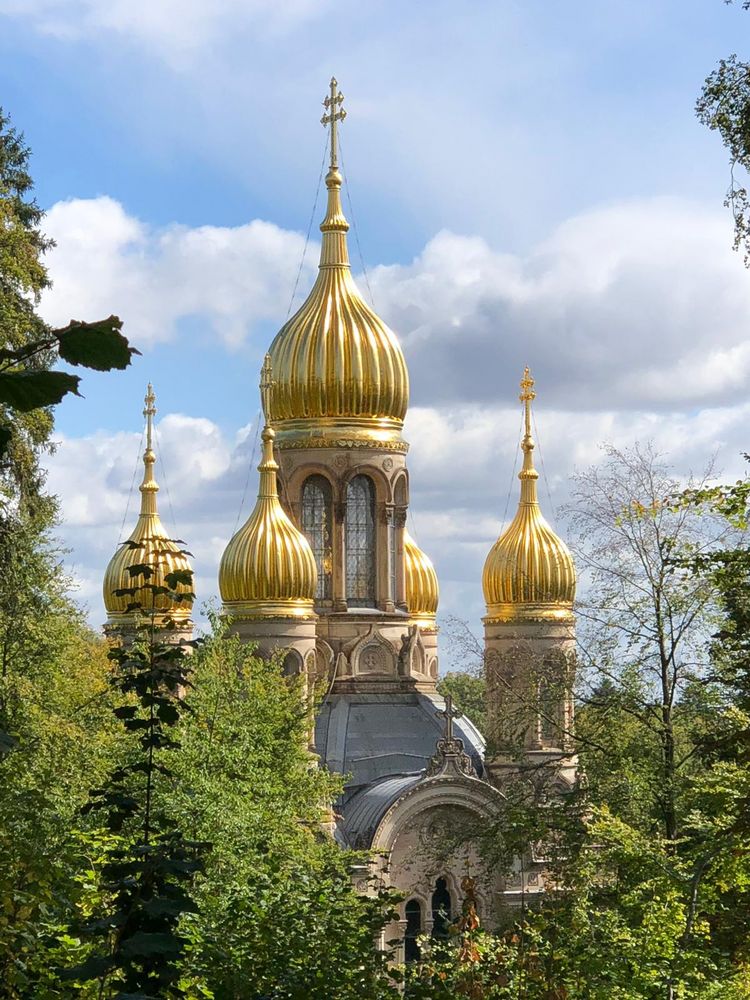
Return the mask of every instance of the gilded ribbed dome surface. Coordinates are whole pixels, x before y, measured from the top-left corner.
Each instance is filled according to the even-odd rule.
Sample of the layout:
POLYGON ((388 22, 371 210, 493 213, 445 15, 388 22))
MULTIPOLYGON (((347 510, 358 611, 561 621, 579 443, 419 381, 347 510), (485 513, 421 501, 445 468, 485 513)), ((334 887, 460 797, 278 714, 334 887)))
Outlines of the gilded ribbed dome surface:
MULTIPOLYGON (((103 583, 103 597, 110 625, 133 622, 137 615, 127 607, 136 602, 141 603, 143 614, 155 610, 161 616, 172 618, 176 622, 189 621, 192 600, 176 601, 167 595, 155 595, 149 589, 134 595, 114 596, 116 590, 147 585, 165 586, 165 575, 177 571, 191 571, 190 563, 177 542, 170 538, 163 526, 157 508, 157 495, 159 488, 154 476, 155 454, 152 448, 152 419, 156 412, 154 405, 156 399, 149 384, 144 414, 147 418, 147 441, 144 456, 144 476, 140 487, 141 503, 138 520, 126 543, 120 546, 108 564, 103 583), (140 564, 147 564, 155 570, 154 575, 147 580, 141 575, 131 576, 127 569, 140 564)), ((193 587, 182 583, 176 589, 176 593, 189 594, 193 587)))
POLYGON ((519 474, 521 493, 518 509, 514 519, 488 553, 483 572, 483 588, 488 618, 494 620, 568 619, 571 615, 576 588, 576 573, 573 558, 566 544, 556 534, 542 515, 537 496, 538 474, 533 465, 534 443, 531 432, 530 404, 535 395, 532 390, 534 384, 527 369, 524 375, 521 398, 525 405, 525 432, 522 444, 524 456, 522 469, 519 474))
MULTIPOLYGON (((267 420, 275 428, 279 447, 301 447, 341 441, 381 443, 399 447, 410 387, 405 360, 396 336, 365 302, 352 279, 346 236, 349 227, 341 206, 342 178, 337 166, 336 120, 326 116, 325 121, 331 123, 331 163, 326 179, 328 202, 325 218, 320 227, 323 235, 318 278, 303 305, 282 328, 269 349, 275 378, 266 413, 267 420)), ((334 98, 333 113, 340 104, 340 94, 334 98)))
POLYGON ((406 603, 410 614, 415 618, 430 619, 434 621, 437 610, 439 593, 437 575, 432 562, 405 530, 404 535, 404 560, 406 603))
POLYGON ((260 482, 257 502, 248 520, 232 538, 222 556, 219 572, 219 585, 225 611, 234 617, 308 617, 312 615, 317 578, 315 559, 307 539, 293 524, 282 508, 279 500, 276 475, 278 467, 273 455, 274 432, 268 426, 263 433, 263 456, 259 466, 260 482))

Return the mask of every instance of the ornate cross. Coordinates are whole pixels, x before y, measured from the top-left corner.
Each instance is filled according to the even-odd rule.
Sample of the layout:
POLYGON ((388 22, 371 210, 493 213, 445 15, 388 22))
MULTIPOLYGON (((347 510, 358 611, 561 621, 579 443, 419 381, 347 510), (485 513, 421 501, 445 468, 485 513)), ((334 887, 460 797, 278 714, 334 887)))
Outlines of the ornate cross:
POLYGON ((272 367, 270 354, 266 353, 261 371, 261 376, 259 385, 262 405, 266 420, 269 421, 270 399, 270 395, 275 383, 272 374, 272 367))
POLYGON ((144 400, 145 404, 143 414, 147 421, 147 450, 152 450, 152 421, 157 411, 155 405, 156 399, 151 382, 147 387, 147 393, 144 400))
POLYGON ((330 124, 331 128, 330 159, 330 170, 337 169, 337 123, 345 119, 347 112, 342 106, 345 97, 338 89, 338 82, 333 76, 330 82, 330 94, 323 102, 326 112, 321 119, 321 123, 325 126, 330 124))
POLYGON ((444 738, 446 741, 454 739, 453 726, 453 720, 461 716, 462 713, 453 707, 453 700, 451 694, 445 695, 445 710, 438 710, 436 715, 445 719, 445 727, 444 738))
POLYGON ((531 402, 536 398, 536 394, 534 390, 535 381, 531 376, 529 367, 526 365, 520 384, 521 392, 519 397, 520 401, 524 403, 525 413, 525 433, 528 438, 531 434, 531 402))

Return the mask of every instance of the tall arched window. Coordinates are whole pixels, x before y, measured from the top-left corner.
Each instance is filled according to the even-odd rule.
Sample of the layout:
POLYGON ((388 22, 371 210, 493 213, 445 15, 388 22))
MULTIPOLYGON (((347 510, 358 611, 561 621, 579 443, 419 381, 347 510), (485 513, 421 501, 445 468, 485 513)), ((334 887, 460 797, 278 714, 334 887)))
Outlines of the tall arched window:
POLYGON ((375 556, 375 506, 374 487, 370 478, 364 475, 357 475, 347 485, 345 538, 346 552, 346 594, 347 604, 352 607, 374 607, 376 603, 375 597, 376 585, 375 556))
POLYGON ((407 963, 418 961, 420 957, 420 951, 417 939, 422 932, 422 909, 418 900, 412 899, 405 904, 405 913, 406 925, 404 935, 404 958, 407 963))
POLYGON ((446 879, 440 877, 436 882, 435 890, 432 895, 432 916, 433 922, 432 937, 439 939, 447 939, 449 935, 449 930, 452 919, 451 908, 451 898, 446 879))
POLYGON ((330 601, 332 596, 332 496, 330 482, 322 475, 313 475, 304 482, 302 493, 302 529, 312 549, 315 558, 317 570, 317 580, 316 601, 330 601))

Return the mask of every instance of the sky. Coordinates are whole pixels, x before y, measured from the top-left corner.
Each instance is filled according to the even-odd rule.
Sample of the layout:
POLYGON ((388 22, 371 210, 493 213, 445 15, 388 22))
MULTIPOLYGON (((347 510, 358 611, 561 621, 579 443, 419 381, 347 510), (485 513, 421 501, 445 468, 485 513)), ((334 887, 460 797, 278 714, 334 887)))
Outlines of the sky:
POLYGON ((519 423, 518 382, 527 363, 537 381, 536 421, 543 467, 542 506, 564 535, 564 520, 553 516, 568 494, 570 475, 602 459, 602 443, 625 447, 651 438, 681 477, 711 462, 725 479, 741 475, 750 413, 750 275, 732 249, 732 221, 722 202, 730 178, 726 151, 693 115, 702 81, 722 56, 750 53, 750 14, 717 0, 483 0, 345 4, 319 0, 0 0, 0 102, 32 147, 36 194, 57 247, 47 256, 53 286, 40 307, 52 324, 119 314, 141 355, 126 373, 84 373, 83 399, 69 398, 57 409, 56 453, 47 459, 49 488, 61 497, 66 564, 93 624, 102 622, 101 581, 108 559, 135 519, 144 386, 156 386, 162 519, 193 551, 199 599, 217 594, 216 569, 225 543, 253 506, 256 483, 257 376, 264 352, 291 309, 300 305, 315 276, 323 198, 316 195, 326 137, 319 121, 331 74, 339 79, 349 113, 341 131, 352 259, 362 291, 400 338, 410 370, 411 532, 437 565, 442 615, 458 615, 478 629, 482 613, 481 570, 486 553, 515 508, 519 423))

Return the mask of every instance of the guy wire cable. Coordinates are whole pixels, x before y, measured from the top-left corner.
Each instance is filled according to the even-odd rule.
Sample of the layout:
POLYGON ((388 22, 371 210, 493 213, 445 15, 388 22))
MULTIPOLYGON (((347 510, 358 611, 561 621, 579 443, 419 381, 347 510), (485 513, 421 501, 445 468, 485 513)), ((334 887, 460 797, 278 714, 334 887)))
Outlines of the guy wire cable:
MULTIPOLYGON (((245 502, 251 474, 254 467, 254 461, 257 447, 260 423, 261 421, 261 409, 259 409, 255 420, 255 433, 253 447, 248 465, 248 469, 241 500, 236 519, 232 535, 236 534, 237 529, 245 502)), ((252 432, 252 424, 251 426, 251 434, 252 432)))
POLYGON ((375 310, 375 306, 374 299, 364 258, 362 253, 357 224, 350 192, 350 186, 347 178, 343 148, 339 135, 339 152, 341 160, 341 165, 345 191, 350 214, 352 221, 352 226, 362 269, 372 308, 375 310))
POLYGON ((524 425, 524 417, 522 413, 520 421, 517 437, 518 444, 515 451, 513 468, 510 480, 503 517, 503 528, 507 522, 507 516, 511 498, 518 460, 518 457, 521 450, 521 435, 524 425))
POLYGON ((550 514, 554 517, 554 507, 547 475, 546 473, 542 450, 534 413, 532 408, 532 421, 535 439, 539 454, 540 462, 547 495, 550 505, 550 514))
POLYGON ((117 546, 121 544, 125 526, 128 517, 130 504, 134 490, 134 485, 140 462, 145 432, 145 416, 144 421, 132 476, 130 487, 128 494, 125 511, 119 532, 117 546))
POLYGON ((285 322, 289 319, 296 295, 306 255, 316 211, 321 187, 321 183, 324 171, 329 142, 328 132, 326 132, 326 136, 320 170, 315 192, 315 196, 307 230, 306 238, 297 273, 285 320, 285 322))
POLYGON ((175 534, 173 541, 177 540, 177 523, 174 514, 164 460, 159 438, 156 422, 154 420, 153 428, 156 447, 156 452, 159 464, 167 498, 170 514, 172 529, 175 534))

